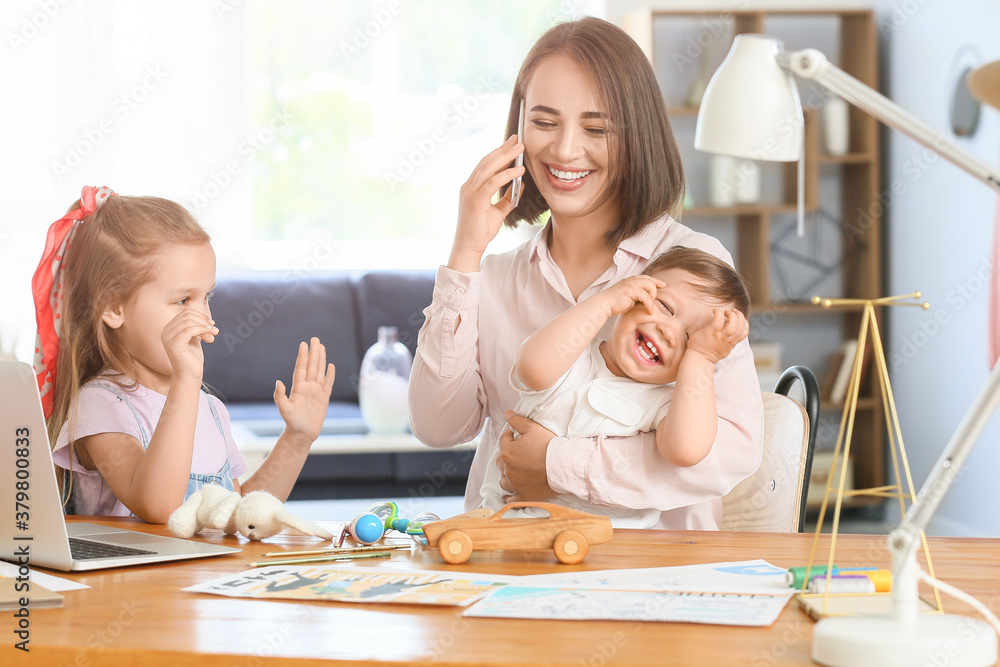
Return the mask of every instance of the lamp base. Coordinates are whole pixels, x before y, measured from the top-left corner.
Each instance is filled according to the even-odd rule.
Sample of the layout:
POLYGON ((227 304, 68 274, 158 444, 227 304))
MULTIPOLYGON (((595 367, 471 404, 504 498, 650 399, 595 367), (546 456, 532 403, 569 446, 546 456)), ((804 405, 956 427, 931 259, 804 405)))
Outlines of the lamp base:
POLYGON ((920 614, 912 623, 898 621, 889 616, 861 616, 824 618, 814 626, 812 650, 812 659, 817 663, 831 667, 896 667, 930 666, 965 667, 985 667, 994 665, 997 660, 997 634, 991 626, 971 617, 943 614, 920 614))

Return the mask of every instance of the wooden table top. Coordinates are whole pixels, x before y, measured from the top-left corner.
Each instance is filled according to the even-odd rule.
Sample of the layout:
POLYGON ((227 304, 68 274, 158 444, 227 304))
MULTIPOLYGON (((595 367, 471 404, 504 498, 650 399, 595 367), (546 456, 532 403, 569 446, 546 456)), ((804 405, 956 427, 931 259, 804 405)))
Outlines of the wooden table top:
MULTIPOLYGON (((458 607, 239 599, 183 592, 182 588, 227 574, 243 571, 264 552, 311 548, 317 540, 283 534, 257 544, 215 533, 197 536, 207 542, 241 545, 243 553, 198 560, 80 573, 52 573, 90 585, 87 590, 65 592, 65 608, 31 610, 30 655, 14 649, 13 616, 4 612, 0 664, 99 666, 216 664, 245 666, 334 664, 559 665, 574 667, 612 665, 810 665, 812 622, 792 599, 773 626, 761 628, 664 623, 463 618, 458 607)), ((414 568, 521 575, 577 570, 674 566, 761 558, 781 568, 807 563, 813 535, 791 534, 616 530, 612 542, 594 546, 580 565, 560 565, 551 551, 476 552, 463 566, 446 565, 434 549, 394 552, 392 562, 410 561, 414 568)), ((938 577, 976 597, 996 613, 1000 606, 1000 580, 995 571, 1000 558, 1000 539, 930 538, 933 562, 938 577)), ((842 566, 889 566, 884 535, 839 535, 836 561, 842 566)), ((71 517, 165 535, 167 529, 128 519, 71 517)), ((945 598, 947 612, 976 616, 974 611, 963 603, 945 598)), ((385 565, 375 560, 357 563, 375 570, 385 565)), ((825 559, 827 537, 818 546, 825 559)))

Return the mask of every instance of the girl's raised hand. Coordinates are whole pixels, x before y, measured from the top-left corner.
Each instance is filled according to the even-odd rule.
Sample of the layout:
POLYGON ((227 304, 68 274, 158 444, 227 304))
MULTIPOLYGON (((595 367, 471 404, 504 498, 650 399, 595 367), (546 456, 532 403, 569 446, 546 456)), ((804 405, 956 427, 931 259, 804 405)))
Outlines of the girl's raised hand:
POLYGON ((479 264, 488 244, 496 235, 504 219, 514 208, 505 190, 505 196, 494 204, 492 200, 494 193, 524 173, 525 166, 508 166, 525 150, 517 135, 512 135, 503 145, 486 155, 478 164, 460 190, 460 198, 457 228, 448 267, 463 272, 474 272, 479 270, 479 264))
POLYGON ((186 308, 165 325, 160 337, 171 366, 173 377, 193 379, 201 383, 204 367, 204 356, 201 346, 202 341, 212 343, 219 331, 214 322, 208 315, 193 308, 186 308))
POLYGON ((276 382, 274 400, 286 425, 286 434, 299 436, 310 445, 319 436, 325 419, 334 382, 335 372, 334 363, 327 364, 325 347, 321 344, 318 338, 313 337, 308 345, 304 342, 300 343, 293 373, 292 387, 290 396, 286 396, 286 388, 280 380, 276 382))

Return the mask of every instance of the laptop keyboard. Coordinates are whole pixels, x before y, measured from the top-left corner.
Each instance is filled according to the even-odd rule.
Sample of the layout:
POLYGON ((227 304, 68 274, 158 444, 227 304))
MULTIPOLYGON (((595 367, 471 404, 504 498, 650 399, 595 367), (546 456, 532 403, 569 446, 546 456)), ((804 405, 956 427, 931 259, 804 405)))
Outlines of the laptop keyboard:
POLYGON ((95 542, 73 537, 69 538, 72 559, 77 560, 86 560, 90 559, 153 554, 157 552, 129 547, 95 542))

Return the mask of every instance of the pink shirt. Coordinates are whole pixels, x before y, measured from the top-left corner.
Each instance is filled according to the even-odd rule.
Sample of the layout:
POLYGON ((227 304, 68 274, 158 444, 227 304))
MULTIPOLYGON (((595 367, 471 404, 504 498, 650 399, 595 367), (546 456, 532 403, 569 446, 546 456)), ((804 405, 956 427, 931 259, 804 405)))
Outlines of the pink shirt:
MULTIPOLYGON (((484 431, 470 471, 465 500, 467 510, 480 506, 480 491, 488 461, 496 456, 498 439, 505 426, 504 411, 515 406, 519 396, 508 380, 520 342, 549 320, 577 302, 547 248, 545 229, 532 239, 506 254, 485 256, 480 272, 460 273, 442 266, 438 271, 432 304, 426 309, 410 379, 409 404, 412 431, 419 440, 432 447, 447 447, 471 440, 484 431)), ((637 509, 654 508, 662 512, 657 529, 717 529, 721 520, 721 497, 760 466, 763 438, 763 409, 759 383, 748 341, 743 341, 716 367, 715 380, 719 421, 718 435, 709 456, 693 467, 675 467, 659 456, 652 431, 628 437, 554 438, 547 449, 546 470, 549 485, 556 493, 573 494, 591 504, 637 509)), ((580 295, 580 301, 627 277, 639 274, 654 257, 675 245, 700 248, 732 264, 731 256, 715 238, 692 230, 665 215, 619 245, 611 267, 580 295)), ((607 323, 600 335, 609 335, 613 322, 607 323)))
MULTIPOLYGON (((135 437, 145 448, 153 434, 167 396, 138 385, 131 392, 102 381, 103 385, 112 386, 128 398, 128 405, 111 390, 87 384, 80 391, 75 412, 70 417, 74 424, 74 439, 102 433, 123 433, 135 437)), ((201 391, 191 469, 191 473, 212 474, 219 472, 225 465, 228 451, 231 478, 235 479, 247 472, 248 468, 232 438, 228 411, 219 399, 201 391), (213 403, 219 419, 218 426, 208 402, 213 403)), ((74 472, 73 490, 74 510, 76 514, 122 516, 131 516, 131 511, 118 500, 105 482, 99 471, 85 469, 74 452, 70 457, 68 423, 62 428, 53 451, 55 465, 74 472)))

